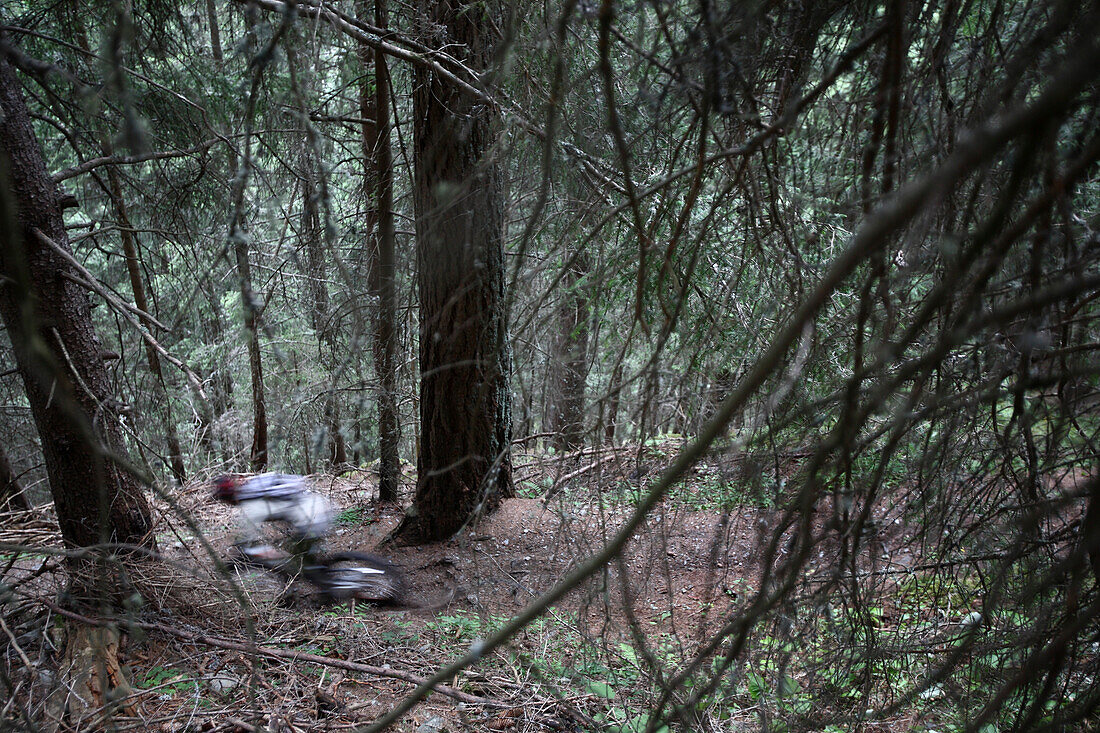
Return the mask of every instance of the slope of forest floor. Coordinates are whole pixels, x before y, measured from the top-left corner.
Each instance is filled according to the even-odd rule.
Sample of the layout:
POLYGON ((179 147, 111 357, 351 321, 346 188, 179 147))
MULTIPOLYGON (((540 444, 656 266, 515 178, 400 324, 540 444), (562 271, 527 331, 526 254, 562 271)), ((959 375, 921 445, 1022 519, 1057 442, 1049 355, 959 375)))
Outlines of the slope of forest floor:
MULTIPOLYGON (((342 509, 329 549, 367 551, 386 556, 402 569, 410 589, 404 607, 324 606, 303 582, 288 593, 279 577, 261 571, 231 570, 242 595, 236 595, 193 530, 199 530, 215 554, 224 554, 232 539, 233 509, 210 502, 204 484, 185 486, 175 497, 193 524, 162 504, 158 538, 166 562, 146 567, 133 580, 145 599, 138 620, 146 626, 124 638, 120 654, 134 684, 136 704, 114 722, 121 730, 340 730, 371 723, 386 712, 421 679, 456 657, 560 580, 573 567, 596 551, 631 513, 638 492, 650 484, 663 464, 660 454, 640 462, 636 453, 612 453, 576 457, 516 456, 517 489, 525 497, 506 500, 498 511, 451 541, 418 547, 378 546, 402 516, 400 506, 377 503, 371 472, 313 476, 314 486, 342 509)), ((732 505, 727 497, 741 466, 704 463, 646 519, 618 562, 573 591, 505 647, 449 682, 449 694, 435 693, 416 708, 394 729, 430 733, 442 730, 643 730, 643 710, 659 686, 643 656, 668 674, 698 652, 754 592, 760 579, 762 554, 780 513, 748 500, 732 505)), ((697 713, 725 725, 756 719, 754 696, 745 691, 728 697, 729 706, 697 713)), ((414 478, 408 469, 404 486, 410 500, 414 478)), ((912 563, 905 550, 890 562, 912 563)), ((824 555, 816 561, 823 571, 830 564, 824 555)), ((38 593, 54 591, 40 579, 38 593)))

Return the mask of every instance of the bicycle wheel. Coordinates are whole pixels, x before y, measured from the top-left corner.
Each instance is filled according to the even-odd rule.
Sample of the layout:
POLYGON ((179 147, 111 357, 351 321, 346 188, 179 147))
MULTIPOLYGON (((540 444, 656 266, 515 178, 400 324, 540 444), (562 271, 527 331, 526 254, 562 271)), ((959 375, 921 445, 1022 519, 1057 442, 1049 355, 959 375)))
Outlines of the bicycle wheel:
POLYGON ((403 580, 394 566, 385 560, 365 553, 349 552, 334 555, 324 560, 322 564, 306 570, 306 577, 333 600, 355 599, 378 602, 393 602, 399 600, 403 591, 403 580))

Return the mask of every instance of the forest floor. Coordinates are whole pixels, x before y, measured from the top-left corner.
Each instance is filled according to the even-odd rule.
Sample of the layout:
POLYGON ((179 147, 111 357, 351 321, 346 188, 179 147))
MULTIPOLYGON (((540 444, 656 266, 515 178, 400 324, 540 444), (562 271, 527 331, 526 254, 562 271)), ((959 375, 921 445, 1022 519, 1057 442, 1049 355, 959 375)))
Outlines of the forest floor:
MULTIPOLYGON (((595 552, 632 512, 638 493, 650 486, 676 445, 665 445, 640 457, 636 449, 574 456, 516 455, 515 472, 518 498, 506 500, 497 511, 452 541, 417 547, 377 546, 402 517, 399 506, 377 503, 371 472, 313 476, 315 488, 342 509, 329 550, 359 550, 386 556, 401 569, 409 588, 404 607, 325 605, 301 581, 288 593, 279 577, 259 570, 233 570, 244 597, 236 597, 193 531, 199 529, 215 553, 223 553, 232 541, 233 509, 210 502, 204 484, 187 486, 174 497, 195 522, 190 526, 174 511, 162 505, 158 538, 166 563, 133 580, 146 599, 139 618, 145 630, 124 636, 119 655, 133 682, 136 703, 113 721, 118 730, 284 731, 343 730, 371 724, 438 667, 456 658, 563 578, 569 570, 595 552)), ((730 504, 730 489, 757 467, 720 459, 699 465, 643 523, 618 562, 568 594, 511 642, 448 682, 454 695, 434 693, 391 729, 424 733, 444 731, 643 730, 646 718, 639 711, 654 700, 659 687, 643 658, 647 655, 666 674, 693 658, 738 608, 743 609, 760 583, 762 554, 780 514, 745 495, 730 504)), ((726 706, 694 712, 700 725, 736 730, 738 721, 759 725, 754 697, 742 686, 726 697, 726 706)), ((406 474, 404 505, 410 500, 414 476, 406 474)), ((913 563, 904 548, 890 562, 913 563)), ((792 456, 780 473, 795 470, 800 457, 792 456)), ((810 564, 827 570, 824 555, 810 564)))

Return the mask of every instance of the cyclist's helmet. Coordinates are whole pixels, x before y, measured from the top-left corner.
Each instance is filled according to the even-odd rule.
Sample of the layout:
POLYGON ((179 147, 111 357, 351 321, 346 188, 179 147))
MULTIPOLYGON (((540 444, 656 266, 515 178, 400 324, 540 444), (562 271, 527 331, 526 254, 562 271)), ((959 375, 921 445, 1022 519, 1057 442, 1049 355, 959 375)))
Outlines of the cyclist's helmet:
POLYGON ((214 487, 212 493, 213 499, 229 503, 236 503, 237 499, 237 494, 236 489, 238 481, 235 477, 225 474, 215 477, 212 483, 214 487))

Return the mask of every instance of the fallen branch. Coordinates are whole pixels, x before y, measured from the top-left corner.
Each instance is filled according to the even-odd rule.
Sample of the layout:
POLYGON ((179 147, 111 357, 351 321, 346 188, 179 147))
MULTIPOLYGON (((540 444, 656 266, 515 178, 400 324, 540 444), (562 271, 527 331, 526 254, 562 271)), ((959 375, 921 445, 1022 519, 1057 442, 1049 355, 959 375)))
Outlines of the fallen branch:
POLYGON ((539 497, 539 501, 545 506, 551 498, 559 492, 567 482, 579 476, 618 458, 618 455, 613 454, 602 458, 594 462, 573 471, 560 477, 543 495, 539 497))
MULTIPOLYGON (((156 631, 198 644, 288 661, 300 661, 407 682, 419 686, 427 680, 411 673, 386 667, 379 667, 300 651, 271 648, 195 633, 158 623, 134 621, 126 621, 131 624, 148 631, 156 631)), ((439 693, 465 703, 500 708, 513 707, 503 702, 466 693, 438 683, 434 689, 439 693)), ((78 622, 99 627, 117 624, 117 620, 90 617, 64 609, 49 600, 40 598, 38 601, 57 614, 78 622)))

